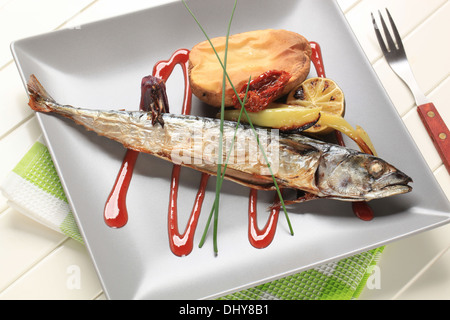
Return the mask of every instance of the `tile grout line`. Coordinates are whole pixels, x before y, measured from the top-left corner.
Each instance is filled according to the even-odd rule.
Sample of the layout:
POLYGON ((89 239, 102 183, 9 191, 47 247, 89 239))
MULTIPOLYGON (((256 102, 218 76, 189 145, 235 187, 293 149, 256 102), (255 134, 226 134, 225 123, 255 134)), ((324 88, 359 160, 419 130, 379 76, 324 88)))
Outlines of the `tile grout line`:
POLYGON ((42 257, 38 259, 19 275, 14 279, 13 279, 1 290, 0 291, 0 295, 11 287, 17 282, 30 272, 37 266, 50 256, 53 253, 61 247, 65 243, 70 239, 72 238, 68 237, 65 237, 59 242, 55 245, 53 249, 50 250, 46 253, 42 255, 42 257))
MULTIPOLYGON (((0 140, 4 139, 5 138, 20 127, 31 119, 34 115, 35 114, 31 114, 23 119, 14 126, 8 130, 8 131, 1 135, 0 136, 0 140)), ((70 21, 99 1, 100 0, 94 0, 79 11, 55 28, 54 27, 53 31, 60 29, 70 21)), ((4 65, 0 66, 0 72, 2 71, 10 65, 14 63, 14 59, 12 59, 7 62, 4 65)))
MULTIPOLYGON (((449 3, 449 0, 447 0, 447 1, 438 7, 428 15, 418 22, 418 24, 416 25, 402 37, 403 42, 406 41, 407 38, 419 28, 426 23, 427 19, 428 20, 446 5, 449 3)), ((371 64, 373 65, 378 61, 384 58, 383 54, 382 53, 375 57, 372 63, 371 64)), ((393 17, 394 19, 396 18, 394 17, 393 17)))
POLYGON ((362 0, 357 0, 357 1, 348 7, 345 11, 343 10, 341 11, 343 11, 345 15, 349 12, 355 7, 359 5, 360 2, 361 4, 362 0))
POLYGON ((0 5, 0 10, 6 6, 11 2, 13 1, 11 0, 8 1, 1 6, 0 5))
POLYGON ((35 114, 33 113, 23 119, 7 131, 4 134, 0 135, 0 141, 4 139, 25 124, 35 117, 35 114))
POLYGON ((14 62, 14 59, 12 59, 10 60, 0 67, 0 72, 7 68, 8 66, 14 62))
POLYGON ((450 249, 450 246, 449 246, 445 248, 440 252, 432 259, 414 276, 390 299, 392 300, 396 300, 406 291, 436 262, 450 249))
MULTIPOLYGON (((424 93, 427 98, 428 98, 428 96, 433 94, 435 90, 439 89, 440 86, 446 81, 450 78, 450 73, 445 76, 445 77, 438 81, 436 85, 432 88, 425 92, 424 93)), ((404 113, 400 115, 402 119, 405 117, 414 110, 417 106, 415 102, 413 102, 409 109, 407 109, 404 113)))
POLYGON ((58 30, 64 27, 64 25, 66 25, 73 19, 88 9, 96 3, 100 1, 101 0, 95 0, 93 1, 87 5, 82 9, 76 13, 71 17, 69 18, 54 29, 54 30, 58 30))
POLYGON ((433 11, 428 15, 421 20, 415 27, 405 34, 404 38, 406 41, 406 38, 410 37, 412 33, 413 33, 419 28, 423 25, 429 20, 439 11, 449 3, 449 1, 448 0, 439 6, 433 11))
POLYGON ((93 300, 99 300, 102 295, 104 295, 104 293, 103 289, 95 295, 92 299, 93 300))
MULTIPOLYGON (((1 135, 0 136, 0 140, 4 139, 5 138, 10 134, 27 122, 35 115, 33 114, 26 117, 19 122, 11 128, 6 132, 1 135)), ((94 0, 82 9, 73 15, 65 21, 55 28, 54 27, 53 31, 60 29, 70 21, 86 10, 99 1, 100 0, 94 0)), ((14 63, 14 59, 11 59, 0 67, 0 72, 7 68, 10 65, 14 63)))
MULTIPOLYGON (((56 27, 52 29, 51 30, 51 31, 55 31, 60 29, 69 22, 80 14, 85 11, 100 0, 93 0, 93 1, 77 12, 69 18, 56 27)), ((14 59, 12 59, 8 61, 1 66, 0 67, 0 71, 1 71, 14 62, 14 59)))
MULTIPOLYGON (((441 253, 436 257, 426 266, 414 277, 395 295, 393 299, 394 299, 409 288, 412 285, 413 281, 417 280, 429 267, 443 255, 448 248, 441 253)), ((21 275, 9 285, 5 289, 7 288, 16 281, 23 277, 27 273, 35 266, 51 254, 66 242, 69 238, 63 240, 52 250, 45 256, 37 262, 21 275)), ((90 7, 100 0, 95 0, 73 16, 64 22, 55 29, 61 28, 65 25, 71 20, 90 7)), ((2 139, 22 125, 32 117, 28 117, 22 121, 7 133, 0 137, 2 139)), ((345 12, 348 12, 356 6, 361 3, 362 0, 359 0, 348 8, 345 12)), ((5 64, 4 66, 0 67, 0 71, 8 65, 14 61, 12 60, 5 64)), ((408 35, 412 32, 423 23, 423 21, 408 33, 408 35)), ((436 86, 437 87, 444 81, 448 78, 448 76, 436 86)), ((405 113, 406 114, 413 110, 415 108, 411 108, 410 110, 405 113)), ((381 56, 375 60, 377 61, 382 58, 384 57, 381 56)), ((434 91, 437 88, 432 88, 430 92, 434 91)), ((436 10, 436 11, 446 4, 445 3, 436 10)), ((428 15, 424 21, 430 17, 428 15)), ((101 295, 101 292, 95 298, 101 295)))
MULTIPOLYGON (((18 276, 14 279, 13 279, 0 291, 0 295, 22 278, 43 261, 48 258, 51 254, 57 250, 65 243, 71 238, 66 237, 58 243, 48 252, 38 259, 25 270, 18 276)), ((0 140, 5 138, 34 117, 34 114, 32 114, 23 119, 4 134, 0 136, 0 140)), ((78 12, 58 26, 52 30, 56 30, 60 29, 70 21, 99 1, 100 0, 94 0, 78 12)), ((13 58, 0 67, 0 72, 7 68, 11 64, 15 62, 13 58)), ((6 212, 9 208, 8 204, 4 209, 2 206, 0 213, 6 212)), ((102 291, 93 298, 94 299, 98 298, 104 292, 102 291)))

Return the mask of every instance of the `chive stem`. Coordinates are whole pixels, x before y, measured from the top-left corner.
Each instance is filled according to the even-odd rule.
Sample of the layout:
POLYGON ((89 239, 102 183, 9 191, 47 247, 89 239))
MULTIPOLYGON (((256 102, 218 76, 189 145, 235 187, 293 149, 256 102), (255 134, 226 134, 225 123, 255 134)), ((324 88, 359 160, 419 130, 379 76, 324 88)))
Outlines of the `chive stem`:
POLYGON ((218 251, 217 235, 218 223, 219 201, 220 197, 220 191, 222 182, 220 178, 222 175, 223 149, 223 132, 224 114, 225 102, 226 76, 226 70, 228 50, 228 43, 231 26, 231 23, 233 19, 236 6, 237 0, 235 2, 229 22, 226 36, 226 40, 224 58, 224 63, 222 85, 222 90, 221 113, 220 126, 219 145, 217 165, 216 193, 215 199, 214 222, 214 233, 213 237, 214 249, 215 254, 217 255, 218 251))
MULTIPOLYGON (((266 154, 260 143, 259 136, 254 127, 245 107, 245 103, 240 98, 226 70, 226 61, 228 49, 228 41, 231 24, 237 4, 237 0, 235 0, 231 17, 228 26, 226 40, 224 62, 222 61, 211 40, 195 15, 184 0, 182 0, 184 5, 193 18, 211 46, 223 70, 222 93, 220 128, 219 151, 216 187, 216 194, 215 199, 200 245, 201 247, 203 245, 207 229, 208 229, 212 218, 211 216, 214 211, 214 251, 217 256, 218 251, 217 242, 218 209, 219 205, 220 191, 225 174, 226 167, 228 162, 228 157, 222 174, 222 153, 224 110, 224 103, 226 79, 229 82, 241 106, 241 110, 235 132, 235 133, 235 137, 242 113, 245 112, 249 124, 255 136, 271 175, 281 204, 292 236, 294 233, 288 215, 280 189, 274 175, 266 154)), ((249 86, 248 84, 246 95, 248 91, 249 86)), ((234 136, 232 144, 234 143, 234 136)))
MULTIPOLYGON (((238 118, 237 123, 235 128, 234 137, 230 145, 229 152, 228 151, 226 162, 225 162, 222 174, 219 179, 216 180, 219 181, 218 189, 220 193, 225 175, 225 172, 228 164, 229 158, 232 152, 234 145, 235 139, 239 126, 243 112, 243 108, 241 108, 238 118)), ((200 242, 199 247, 202 247, 205 241, 207 232, 215 209, 217 207, 216 202, 216 200, 215 200, 211 211, 207 221, 206 226, 204 230, 203 235, 200 242)), ((248 85, 246 91, 243 102, 245 103, 247 97, 249 86, 248 85)), ((249 84, 251 80, 251 76, 249 79, 249 84)))

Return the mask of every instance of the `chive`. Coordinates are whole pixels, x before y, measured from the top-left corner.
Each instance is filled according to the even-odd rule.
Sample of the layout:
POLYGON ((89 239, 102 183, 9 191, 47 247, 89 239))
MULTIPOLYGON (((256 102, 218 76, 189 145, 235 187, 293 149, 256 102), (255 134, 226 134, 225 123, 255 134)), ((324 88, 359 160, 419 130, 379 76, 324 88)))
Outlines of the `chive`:
MULTIPOLYGON (((220 192, 222 185, 222 183, 224 179, 225 173, 230 155, 234 146, 234 142, 241 119, 243 111, 243 108, 241 108, 235 129, 233 140, 232 140, 224 167, 223 172, 218 181, 220 181, 218 188, 219 192, 220 192)), ((216 204, 216 200, 215 200, 211 211, 206 224, 203 235, 200 242, 199 247, 202 247, 205 241, 206 235, 209 228, 210 223, 214 211, 217 206, 216 204)), ((243 102, 245 103, 247 97, 249 86, 247 86, 243 102)), ((250 76, 248 84, 252 80, 250 76)))
MULTIPOLYGON (((218 250, 217 239, 218 217, 219 202, 220 196, 220 191, 222 183, 221 179, 222 175, 222 166, 223 130, 224 114, 226 81, 227 79, 226 68, 228 49, 228 43, 229 35, 234 14, 237 3, 237 0, 235 1, 230 19, 228 25, 225 48, 224 62, 222 62, 209 37, 197 19, 184 0, 183 1, 186 8, 190 13, 208 40, 215 53, 221 64, 223 69, 222 92, 221 111, 219 143, 219 150, 217 168, 216 193, 212 211, 214 211, 214 234, 213 238, 214 244, 214 251, 217 256, 218 250)), ((211 219, 211 214, 208 220, 208 227, 211 219)), ((226 173, 224 169, 223 174, 226 173)))
MULTIPOLYGON (((185 0, 181 0, 207 39, 224 71, 224 75, 222 95, 221 116, 220 138, 219 143, 219 159, 222 157, 222 148, 223 130, 224 112, 225 78, 227 79, 239 101, 241 107, 241 111, 237 125, 238 126, 240 122, 240 117, 242 114, 242 110, 246 114, 249 124, 256 138, 271 175, 281 204, 291 233, 293 235, 293 230, 287 212, 282 195, 274 175, 267 157, 263 149, 260 144, 259 137, 244 106, 245 105, 240 98, 226 70, 226 66, 220 58, 212 42, 204 29, 194 14, 188 6, 185 0)), ((222 176, 221 165, 221 160, 219 160, 216 186, 216 195, 212 211, 214 210, 214 250, 217 256, 217 226, 220 189, 224 178, 225 170, 224 170, 222 176)), ((230 21, 229 22, 226 40, 225 53, 225 60, 226 60, 228 48, 228 40, 231 23, 235 10, 238 1, 236 0, 233 9, 230 21)), ((211 214, 207 222, 207 228, 208 228, 211 218, 211 214)), ((204 241, 205 233, 204 234, 200 245, 202 245, 204 241)), ((226 163, 225 168, 226 170, 226 163)))
MULTIPOLYGON (((222 175, 222 167, 223 157, 222 153, 223 143, 223 130, 224 116, 225 100, 226 78, 226 69, 228 50, 228 43, 231 26, 231 23, 233 19, 236 6, 237 0, 235 2, 229 22, 226 36, 226 40, 224 58, 224 63, 222 85, 222 91, 221 112, 220 127, 219 146, 219 150, 217 168, 216 191, 215 201, 214 220, 214 237, 213 235, 214 243, 214 251, 217 256, 218 250, 217 237, 218 219, 219 201, 222 182, 220 178, 222 175)), ((225 173, 225 169, 223 172, 225 173)))
POLYGON ((292 226, 287 212, 281 192, 277 182, 274 176, 271 166, 265 153, 259 142, 259 137, 253 125, 247 112, 244 107, 243 105, 240 109, 244 109, 244 111, 248 120, 249 124, 251 127, 256 137, 258 144, 263 155, 271 175, 281 204, 290 230, 291 235, 293 235, 294 234, 292 226))

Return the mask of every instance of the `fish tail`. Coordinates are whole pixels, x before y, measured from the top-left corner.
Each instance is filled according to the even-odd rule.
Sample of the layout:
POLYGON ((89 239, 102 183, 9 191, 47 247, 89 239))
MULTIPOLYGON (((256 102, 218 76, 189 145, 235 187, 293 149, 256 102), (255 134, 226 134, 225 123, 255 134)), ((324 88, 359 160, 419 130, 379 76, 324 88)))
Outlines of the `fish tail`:
POLYGON ((30 99, 28 104, 33 110, 41 112, 50 112, 53 110, 48 106, 48 102, 56 103, 54 99, 49 95, 45 89, 37 79, 35 75, 31 75, 29 80, 27 84, 27 87, 30 99))

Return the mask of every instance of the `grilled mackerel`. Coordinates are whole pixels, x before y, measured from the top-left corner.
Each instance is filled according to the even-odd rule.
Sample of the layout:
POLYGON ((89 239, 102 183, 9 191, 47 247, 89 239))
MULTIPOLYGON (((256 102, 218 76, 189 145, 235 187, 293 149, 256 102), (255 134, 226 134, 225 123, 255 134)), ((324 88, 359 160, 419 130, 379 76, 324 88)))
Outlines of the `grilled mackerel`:
POLYGON ((166 99, 160 90, 148 90, 157 96, 149 98, 150 111, 109 111, 78 108, 57 103, 46 91, 36 78, 32 75, 27 86, 30 98, 29 105, 35 112, 54 113, 68 118, 90 130, 120 143, 126 148, 150 154, 181 165, 214 175, 216 174, 218 161, 223 164, 227 163, 225 178, 249 187, 262 190, 274 190, 273 176, 281 188, 298 190, 300 195, 294 202, 300 202, 317 198, 325 198, 349 201, 371 200, 410 192, 413 188, 408 185, 412 181, 410 177, 380 158, 341 146, 309 138, 299 134, 285 134, 260 128, 255 131, 248 126, 229 121, 223 122, 223 158, 218 160, 218 138, 220 134, 220 120, 210 118, 162 113, 155 116, 154 110, 169 110, 161 105, 166 99))

